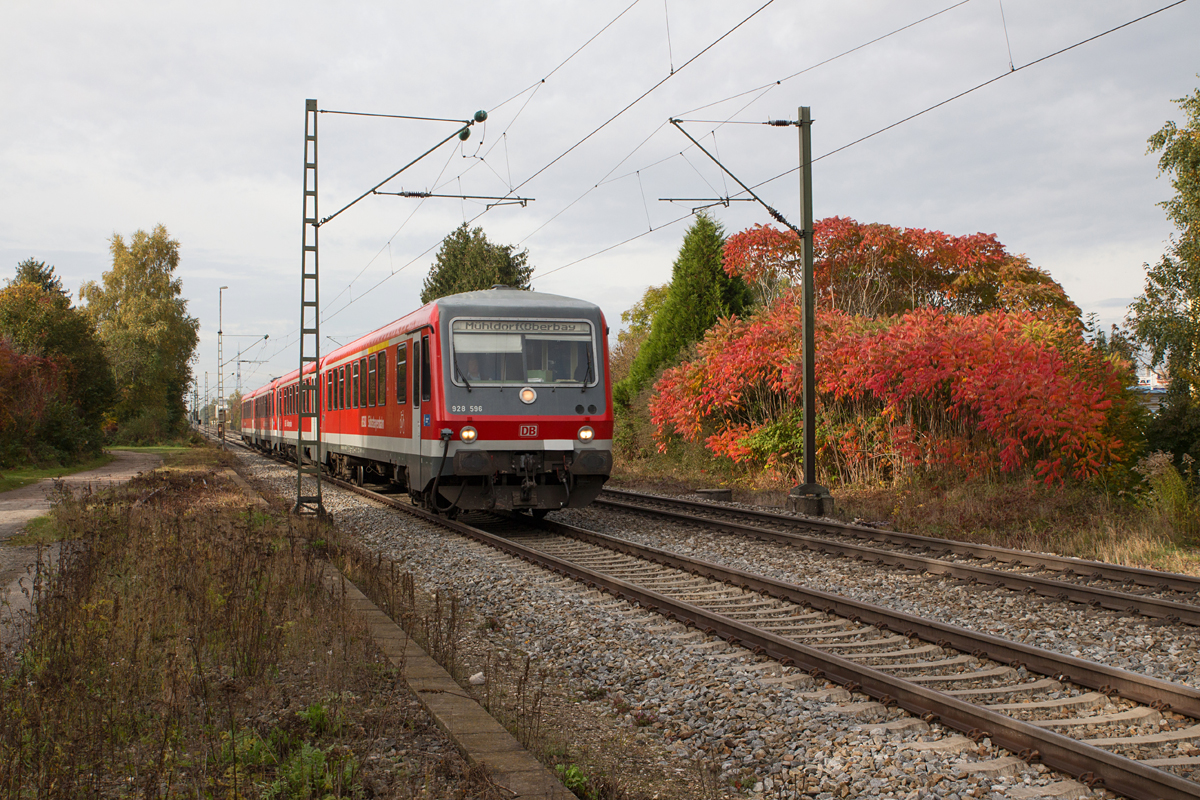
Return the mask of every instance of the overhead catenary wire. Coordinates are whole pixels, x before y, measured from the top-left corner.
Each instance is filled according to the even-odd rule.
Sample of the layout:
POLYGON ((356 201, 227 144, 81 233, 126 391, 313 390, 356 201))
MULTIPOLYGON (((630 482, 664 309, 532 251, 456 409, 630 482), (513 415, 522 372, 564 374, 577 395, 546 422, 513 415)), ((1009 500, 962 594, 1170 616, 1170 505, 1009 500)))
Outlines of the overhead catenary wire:
POLYGON ((789 75, 766 84, 742 91, 721 100, 711 102, 675 115, 681 117, 727 102, 733 99, 782 84, 799 76, 852 54, 858 51, 880 42, 916 26, 931 20, 968 3, 973 0, 960 0, 954 4, 860 44, 811 65, 789 75))
POLYGON ((670 32, 669 15, 668 0, 664 0, 664 14, 669 66, 669 72, 674 74, 673 56, 670 32))
MULTIPOLYGON (((515 192, 537 177, 598 133, 666 82, 702 56, 769 6, 775 1, 769 0, 690 58, 676 70, 656 83, 585 136, 548 162, 519 184, 510 188, 510 193, 515 192)), ((757 92, 765 93, 777 85, 897 34, 967 3, 972 0, 961 0, 955 4, 798 71, 777 81, 739 93, 734 98, 757 92)), ((543 277, 592 258, 688 218, 689 214, 546 272, 540 273, 534 277, 543 277)), ((332 318, 379 287, 397 273, 404 270, 440 245, 443 238, 397 269, 324 319, 332 318)), ((598 33, 547 74, 547 78, 563 66, 635 5, 635 0, 598 33)), ((581 200, 601 184, 597 183, 521 240, 519 244, 524 242, 581 200)), ((538 88, 545 82, 544 78, 495 107, 493 111, 525 93, 538 88)), ((620 164, 625 162, 663 127, 663 122, 620 164)), ((486 209, 464 224, 469 224, 486 213, 486 209)), ((700 110, 726 101, 718 101, 695 109, 700 110)), ((668 156, 664 161, 683 153, 668 156)), ((608 174, 620 167, 618 163, 608 174)))
MULTIPOLYGON (((518 111, 508 123, 497 140, 504 139, 505 147, 506 165, 508 161, 506 134, 511 126, 525 109, 541 87, 557 72, 561 69, 629 12, 641 0, 634 0, 540 79, 492 108, 489 113, 491 114, 528 92, 529 96, 518 111)), ((416 214, 424 203, 424 198, 409 214, 376 255, 372 257, 356 276, 342 291, 326 304, 326 309, 349 290, 354 283, 374 262, 385 248, 389 247, 392 241, 416 214)), ((333 113, 363 116, 378 116, 407 119, 436 119, 434 118, 407 117, 399 115, 383 115, 358 112, 344 112, 330 111, 326 113, 333 113)), ((446 185, 439 183, 454 154, 451 155, 433 183, 434 191, 446 185)), ((509 177, 505 184, 510 192, 515 190, 511 182, 511 168, 509 168, 509 177)), ((414 262, 409 262, 397 270, 393 269, 388 277, 407 268, 414 262)), ((472 169, 477 165, 473 165, 456 177, 461 178, 462 174, 472 169)), ((484 153, 484 159, 490 153, 492 148, 484 153)), ((452 178, 447 183, 452 182, 457 178, 452 178)))
MULTIPOLYGON (((903 124, 944 105, 989 85, 1008 75, 1028 68, 1087 43, 1169 9, 1186 2, 1186 0, 1178 0, 1163 7, 1076 43, 1018 67, 1014 67, 1009 71, 1000 76, 981 83, 907 117, 833 150, 818 157, 814 161, 826 158, 850 147, 860 144, 893 128, 903 124)), ((650 231, 646 231, 590 254, 547 271, 539 273, 535 276, 541 278, 572 266, 634 241, 653 232, 677 223, 691 216, 690 214, 658 227, 650 231)), ((945 12, 969 2, 969 0, 964 0, 934 14, 898 29, 890 33, 831 58, 793 74, 798 75, 817 66, 848 54, 874 42, 881 40, 945 12)), ((757 91, 766 91, 777 85, 785 79, 781 79, 780 81, 755 88, 723 100, 701 106, 693 110, 693 112, 757 91)), ((795 173, 797 169, 793 168, 750 187, 756 189, 766 184, 795 173)), ((518 186, 526 183, 536 177, 567 154, 568 150, 558 156, 552 161, 548 163, 520 184, 518 186)), ((437 246, 436 242, 423 253, 410 261, 399 269, 401 270, 415 262, 437 246)), ((589 136, 569 148, 573 150, 593 135, 595 131, 589 136)), ((383 282, 383 281, 367 290, 367 294, 383 282)), ((679 154, 673 154, 663 161, 674 157, 679 154)), ((656 132, 661 129, 661 125, 654 131, 656 132)), ((340 313, 345 307, 335 312, 340 313)), ((721 125, 727 121, 720 121, 721 125)), ((514 192, 518 187, 513 187, 514 192)))
POLYGON ((512 191, 517 191, 543 173, 590 139, 672 78, 704 55, 718 44, 738 30, 769 6, 776 0, 767 0, 746 17, 686 61, 680 67, 657 82, 586 135, 547 163, 515 187, 512 191))
MULTIPOLYGON (((870 46, 937 17, 972 0, 960 0, 954 4, 811 65, 780 79, 738 93, 722 100, 707 104, 683 113, 688 114, 750 94, 759 93, 756 97, 725 120, 697 120, 717 124, 762 124, 757 121, 733 121, 732 117, 748 108, 776 87, 787 81, 870 46)), ((611 179, 610 175, 631 158, 667 124, 661 122, 650 134, 598 181, 520 240, 518 244, 523 244, 600 186, 628 177, 682 155, 682 151, 671 155, 636 170, 611 179)))
POLYGON ((630 243, 645 236, 676 224, 692 217, 695 213, 689 213, 658 226, 601 249, 590 254, 552 269, 536 274, 532 277, 542 278, 630 243))
MULTIPOLYGON (((784 82, 888 38, 943 14, 966 3, 971 0, 961 0, 948 7, 868 41, 804 68, 776 81, 749 89, 724 99, 703 105, 683 114, 693 113, 748 94, 759 93, 763 95, 784 82)), ((544 76, 527 87, 517 92, 499 104, 492 107, 489 113, 493 113, 525 94, 529 94, 518 115, 527 107, 532 98, 546 81, 555 74, 632 9, 641 0, 634 0, 611 20, 544 76)), ((646 138, 615 166, 596 184, 565 207, 554 214, 537 228, 521 240, 518 244, 522 243, 545 227, 556 219, 563 213, 586 197, 593 189, 605 183, 627 177, 633 173, 609 180, 611 174, 630 158, 658 133, 667 123, 661 123, 646 138)), ((518 186, 510 186, 510 191, 515 192, 520 186, 536 177, 577 147, 630 108, 675 74, 674 72, 652 87, 615 115, 608 120, 582 140, 544 166, 518 186)), ((430 252, 439 245, 440 241, 429 247, 417 256, 407 262, 397 269, 393 269, 385 278, 363 292, 357 299, 361 299, 394 275, 405 270, 430 252)), ((389 239, 387 244, 370 260, 358 274, 354 280, 358 280, 366 270, 417 213, 425 201, 421 200, 417 207, 405 219, 389 239)), ((642 237, 653 231, 647 231, 610 247, 606 248, 542 274, 546 275, 560 270, 596 256, 642 237)), ((769 2, 759 8, 704 49, 691 58, 684 66, 691 63, 763 10, 769 2)), ((271 357, 273 358, 289 346, 295 338, 295 333, 285 339, 271 357)), ((349 291, 354 281, 326 304, 326 310, 338 299, 349 291)), ((438 177, 434 182, 435 187, 440 188, 445 185, 438 182, 450 162, 449 158, 438 177)), ((649 166, 654 166, 677 157, 683 153, 675 153, 670 156, 655 162, 649 166)), ((653 230, 659 230, 688 217, 682 217, 653 230)), ((333 313, 335 316, 357 300, 353 300, 333 313)), ((515 115, 505 130, 505 134, 515 119, 515 115)), ((358 112, 346 112, 356 116, 358 112)), ((755 98, 748 106, 760 98, 755 98)), ((486 212, 480 213, 472 221, 486 212)), ((321 317, 326 318, 324 312, 321 317)), ((340 113, 331 111, 327 113, 340 113)))
MULTIPOLYGON (((899 120, 812 159, 813 163, 841 152, 864 142, 979 90, 1028 68, 1034 66, 1154 16, 1189 1, 1187 0, 1177 0, 1167 5, 1048 54, 991 78, 899 120)), ((798 166, 752 186, 755 189, 800 171, 798 166)))
POLYGON ((1011 42, 1009 36, 1003 4, 1003 0, 997 0, 999 6, 1002 24, 1009 60, 1010 71, 1015 71, 1014 60, 1012 54, 1011 42))
MULTIPOLYGON (((540 168, 526 179, 509 190, 509 194, 514 193, 551 167, 571 152, 576 149, 621 116, 635 105, 684 69, 697 60, 776 1, 767 0, 765 2, 690 58, 673 73, 660 80, 606 120, 581 139, 540 168)), ((335 315, 353 303, 358 301, 390 279, 396 273, 392 273, 365 291, 345 306, 338 310, 335 315)), ((416 258, 421 258, 445 239, 432 245, 416 258)), ((486 209, 470 220, 464 220, 464 224, 469 224, 490 209, 486 209)), ((407 263, 403 269, 415 261, 415 259, 407 263)), ((327 320, 333 316, 322 318, 327 320)), ((378 189, 382 184, 373 188, 378 189)))
MULTIPOLYGON (((968 89, 905 118, 817 157, 812 159, 813 163, 859 144, 909 121, 1000 80, 1005 77, 1043 62, 1105 36, 1182 4, 1188 0, 1176 0, 1176 1, 1109 29, 1027 63, 968 89)), ((746 187, 744 191, 735 193, 734 197, 747 193, 757 198, 753 190, 779 179, 797 173, 800 167, 796 167, 752 186, 746 187)), ((601 254, 613 248, 609 247, 560 267, 537 275, 536 277, 543 277, 601 254)), ((616 247, 647 234, 641 234, 613 247, 616 247)), ((760 200, 759 202, 770 210, 768 205, 760 200)), ((775 217, 785 224, 786 220, 775 217)), ((951 8, 964 4, 960 2, 951 8)), ((736 176, 730 176, 737 180, 736 176)))
POLYGON ((581 52, 619 20, 629 11, 641 1, 634 0, 612 19, 543 77, 525 89, 518 92, 492 109, 494 111, 499 109, 526 92, 537 88, 546 81, 581 52))

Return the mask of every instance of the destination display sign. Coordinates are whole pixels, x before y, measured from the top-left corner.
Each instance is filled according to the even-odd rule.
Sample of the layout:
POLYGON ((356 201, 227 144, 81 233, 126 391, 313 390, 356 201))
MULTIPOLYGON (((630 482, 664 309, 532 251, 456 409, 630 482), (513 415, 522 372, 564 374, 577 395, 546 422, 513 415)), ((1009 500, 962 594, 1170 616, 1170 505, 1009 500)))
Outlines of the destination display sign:
POLYGON ((453 322, 452 328, 454 332, 564 334, 591 334, 590 325, 586 322, 543 320, 464 320, 460 319, 453 322))

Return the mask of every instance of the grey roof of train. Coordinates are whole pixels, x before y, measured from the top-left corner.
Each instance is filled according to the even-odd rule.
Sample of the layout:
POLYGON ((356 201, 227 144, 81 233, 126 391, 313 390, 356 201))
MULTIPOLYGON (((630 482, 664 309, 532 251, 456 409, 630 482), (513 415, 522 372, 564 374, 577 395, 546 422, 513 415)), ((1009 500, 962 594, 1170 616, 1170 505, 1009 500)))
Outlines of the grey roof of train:
POLYGON ((507 288, 499 288, 462 293, 443 297, 434 301, 443 314, 485 314, 496 309, 516 309, 559 312, 552 316, 564 316, 586 312, 590 314, 599 310, 597 305, 587 301, 551 294, 507 288))

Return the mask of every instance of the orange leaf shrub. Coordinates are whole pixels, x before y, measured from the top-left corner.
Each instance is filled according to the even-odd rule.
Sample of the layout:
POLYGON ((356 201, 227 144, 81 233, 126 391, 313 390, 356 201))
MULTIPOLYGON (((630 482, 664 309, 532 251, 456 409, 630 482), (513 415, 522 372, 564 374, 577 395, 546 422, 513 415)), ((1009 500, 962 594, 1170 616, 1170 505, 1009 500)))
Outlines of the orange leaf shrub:
MULTIPOLYGON (((1120 457, 1122 442, 1112 433, 1111 412, 1123 396, 1124 366, 1105 357, 1083 340, 1079 324, 1058 314, 1044 320, 1031 311, 958 314, 941 309, 920 308, 903 314, 875 319, 826 310, 817 313, 818 456, 826 473, 846 482, 868 474, 892 478, 905 469, 956 470, 968 475, 1031 469, 1048 484, 1091 477, 1120 457)), ((649 407, 662 448, 673 434, 704 443, 715 454, 794 474, 801 457, 798 439, 802 391, 801 308, 797 294, 789 292, 748 320, 724 319, 712 328, 699 346, 697 359, 665 372, 649 407)))
MULTIPOLYGON (((921 307, 936 307, 967 314, 999 309, 1058 313, 1076 319, 1080 311, 1046 272, 1031 266, 1026 257, 1010 255, 994 235, 981 233, 959 236, 918 228, 902 228, 878 223, 864 224, 843 216, 816 221, 814 233, 814 289, 818 307, 840 310, 850 314, 870 316, 899 314, 921 307)), ((724 267, 731 276, 739 276, 756 289, 760 300, 769 306, 799 282, 801 267, 801 242, 794 232, 758 225, 729 237, 724 250, 724 267)))

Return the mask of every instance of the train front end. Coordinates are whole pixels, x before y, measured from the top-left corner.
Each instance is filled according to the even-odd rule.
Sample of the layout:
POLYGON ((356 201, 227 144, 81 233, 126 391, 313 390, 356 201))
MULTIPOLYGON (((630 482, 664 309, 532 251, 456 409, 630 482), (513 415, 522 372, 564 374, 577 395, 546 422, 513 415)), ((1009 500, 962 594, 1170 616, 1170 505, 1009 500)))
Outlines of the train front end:
MULTIPOLYGON (((438 508, 545 511, 587 505, 599 494, 612 469, 613 418, 605 320, 598 306, 581 300, 501 287, 456 295, 437 300, 438 379, 445 400, 435 430, 425 427, 423 438, 436 438, 441 446, 434 497, 438 508)), ((422 423, 434 428, 434 420, 427 416, 422 423)))

